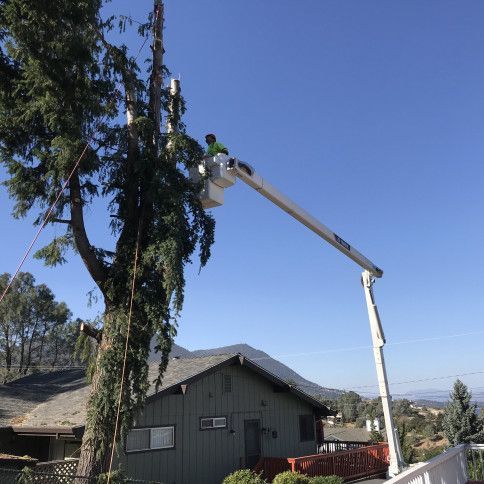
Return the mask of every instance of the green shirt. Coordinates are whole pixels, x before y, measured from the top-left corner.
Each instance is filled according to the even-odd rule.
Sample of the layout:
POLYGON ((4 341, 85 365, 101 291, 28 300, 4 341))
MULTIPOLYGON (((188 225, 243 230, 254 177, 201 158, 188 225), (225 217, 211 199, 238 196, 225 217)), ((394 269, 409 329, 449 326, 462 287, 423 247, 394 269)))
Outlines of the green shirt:
POLYGON ((211 156, 214 156, 226 150, 228 151, 226 148, 222 143, 218 142, 215 142, 208 145, 207 154, 211 156))

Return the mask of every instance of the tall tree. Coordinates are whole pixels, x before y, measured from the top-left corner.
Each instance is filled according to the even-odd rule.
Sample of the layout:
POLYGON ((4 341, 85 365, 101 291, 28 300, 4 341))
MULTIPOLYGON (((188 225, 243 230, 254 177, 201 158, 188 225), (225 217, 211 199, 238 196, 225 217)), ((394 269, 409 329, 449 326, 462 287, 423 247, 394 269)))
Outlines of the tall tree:
POLYGON ((478 417, 476 404, 471 404, 472 395, 465 384, 458 379, 455 383, 452 391, 450 395, 450 401, 445 408, 442 425, 446 436, 452 445, 456 445, 462 443, 480 443, 484 442, 484 421, 478 417))
MULTIPOLYGON (((0 68, 0 156, 10 175, 6 185, 15 201, 14 216, 21 217, 34 210, 40 224, 63 180, 67 179, 81 153, 83 158, 70 177, 68 187, 48 221, 66 229, 36 254, 49 265, 65 262, 65 252, 72 247, 78 253, 102 295, 105 307, 102 327, 98 335, 96 370, 93 376, 78 474, 92 476, 105 469, 113 440, 118 396, 122 388, 120 422, 121 436, 129 429, 134 413, 143 404, 148 386, 147 358, 152 337, 156 335, 160 354, 160 376, 164 371, 176 328, 176 316, 182 308, 184 293, 184 268, 199 246, 202 267, 208 261, 214 233, 214 219, 203 210, 198 198, 199 187, 187 180, 186 172, 202 155, 202 148, 186 134, 178 116, 176 129, 169 134, 161 133, 162 117, 171 103, 169 91, 164 88, 163 41, 163 3, 157 0, 146 24, 140 26, 139 35, 153 37, 150 77, 146 80, 126 46, 109 43, 108 35, 116 20, 101 18, 102 0, 55 0, 32 2, 28 0, 0 0, 0 68), (96 204, 96 226, 112 228, 113 244, 107 247, 94 247, 84 221, 85 209, 99 197, 106 197, 110 210, 103 215, 96 204), (136 277, 128 352, 124 360, 124 346, 128 331, 128 317, 132 282, 136 277), (126 362, 125 384, 121 385, 120 376, 126 362), (139 255, 136 273, 133 264, 136 251, 139 255), (127 120, 119 121, 123 111, 127 120), (170 140, 169 155, 165 148, 170 140)), ((184 110, 182 99, 177 105, 184 110)))
MULTIPOLYGON (((72 364, 75 341, 78 331, 78 323, 71 323, 71 313, 65 303, 55 301, 54 294, 45 284, 36 285, 32 274, 20 272, 0 305, 0 357, 3 361, 7 373, 6 378, 11 378, 13 372, 24 374, 32 367, 45 366, 68 365, 72 364)), ((4 290, 10 279, 10 275, 6 273, 0 276, 0 293, 4 290)))
POLYGON ((345 392, 339 397, 337 405, 339 410, 341 411, 342 417, 344 422, 354 422, 358 416, 358 406, 362 400, 360 395, 352 391, 348 391, 350 392, 345 392))

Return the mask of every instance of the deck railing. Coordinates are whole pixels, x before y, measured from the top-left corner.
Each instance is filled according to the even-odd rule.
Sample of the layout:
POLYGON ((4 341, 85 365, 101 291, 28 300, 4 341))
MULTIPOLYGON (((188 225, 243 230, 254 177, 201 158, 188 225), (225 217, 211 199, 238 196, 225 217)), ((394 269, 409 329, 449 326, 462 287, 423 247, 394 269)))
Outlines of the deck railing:
POLYGON ((287 458, 269 457, 261 457, 253 470, 256 474, 262 474, 262 477, 268 482, 272 482, 276 475, 286 471, 291 470, 291 466, 289 463, 287 458))
POLYGON ((344 441, 325 441, 318 446, 317 450, 318 454, 336 452, 350 450, 363 447, 366 447, 371 444, 366 442, 344 441))
POLYGON ((484 444, 471 444, 467 446, 466 458, 467 457, 469 479, 476 481, 480 481, 484 480, 484 444))
POLYGON ((386 484, 439 484, 443 483, 462 484, 466 484, 470 479, 475 481, 484 479, 483 460, 484 462, 484 445, 470 444, 462 444, 450 449, 426 462, 418 464, 389 480, 386 484))
POLYGON ((375 475, 386 472, 389 460, 388 444, 378 444, 370 446, 364 447, 347 451, 337 452, 330 454, 320 454, 309 456, 288 459, 293 471, 307 475, 311 477, 325 475, 338 475, 346 480, 375 475))
POLYGON ((257 472, 262 472, 264 478, 270 482, 277 474, 286 470, 290 470, 304 474, 311 477, 329 475, 337 475, 342 477, 346 480, 351 480, 383 473, 387 472, 389 459, 388 444, 383 443, 351 450, 324 454, 319 454, 294 458, 261 458, 254 469, 257 472))

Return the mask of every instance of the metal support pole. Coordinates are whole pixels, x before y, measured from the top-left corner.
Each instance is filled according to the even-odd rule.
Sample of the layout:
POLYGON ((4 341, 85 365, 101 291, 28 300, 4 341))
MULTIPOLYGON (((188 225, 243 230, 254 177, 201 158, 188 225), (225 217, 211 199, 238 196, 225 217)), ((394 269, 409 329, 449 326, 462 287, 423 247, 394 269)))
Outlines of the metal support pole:
POLYGON ((364 288, 370 324, 373 345, 373 349, 380 394, 381 397, 390 456, 389 475, 394 476, 401 472, 405 465, 402 454, 397 430, 394 424, 392 414, 392 401, 389 389, 385 365, 383 350, 385 339, 373 292, 374 277, 369 271, 365 270, 362 274, 362 283, 364 288))

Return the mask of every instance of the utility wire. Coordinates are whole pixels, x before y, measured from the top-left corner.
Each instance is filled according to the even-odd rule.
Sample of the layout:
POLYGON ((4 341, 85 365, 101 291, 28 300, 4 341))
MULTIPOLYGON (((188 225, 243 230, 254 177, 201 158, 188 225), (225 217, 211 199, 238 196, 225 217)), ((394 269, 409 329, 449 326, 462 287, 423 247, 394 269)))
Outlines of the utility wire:
MULTIPOLYGON (((346 347, 310 352, 306 352, 286 354, 276 355, 273 357, 269 356, 250 358, 252 361, 256 361, 277 358, 285 358, 317 355, 322 354, 334 353, 368 349, 372 349, 374 347, 370 345, 362 346, 346 347)), ((469 332, 454 334, 432 337, 392 342, 385 343, 385 347, 408 344, 419 342, 440 341, 440 340, 449 339, 466 336, 484 335, 484 331, 476 331, 472 332, 469 332)))

